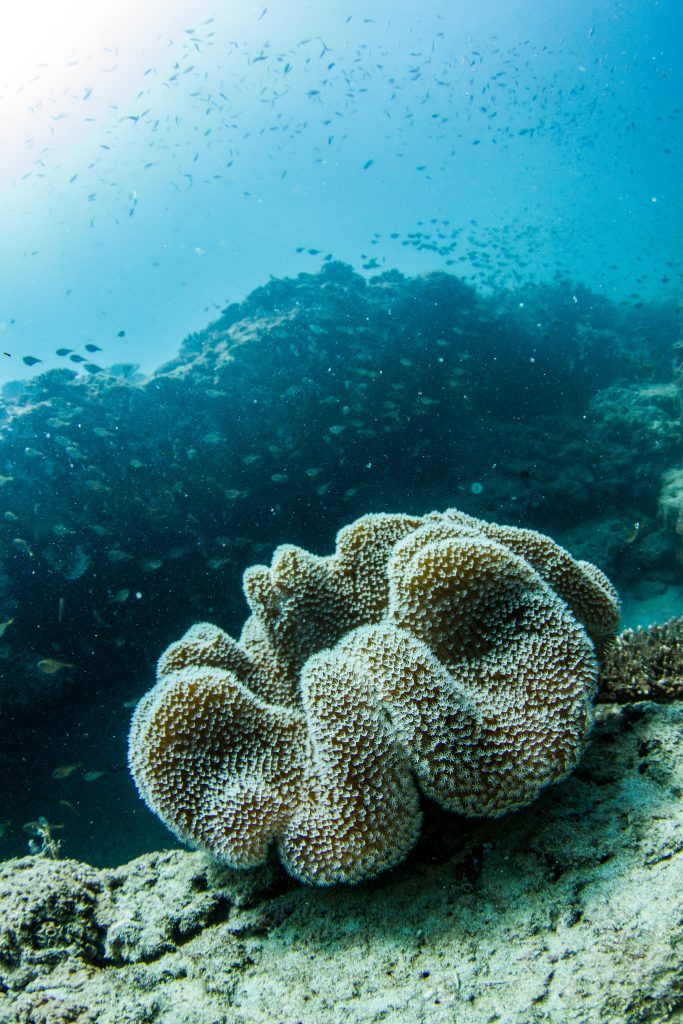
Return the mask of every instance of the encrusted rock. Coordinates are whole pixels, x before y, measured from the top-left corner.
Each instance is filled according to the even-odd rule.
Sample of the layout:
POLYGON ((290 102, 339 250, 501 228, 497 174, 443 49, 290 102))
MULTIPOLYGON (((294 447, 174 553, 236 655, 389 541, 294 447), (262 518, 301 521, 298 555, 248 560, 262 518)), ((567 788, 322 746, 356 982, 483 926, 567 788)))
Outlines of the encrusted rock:
POLYGON ((103 882, 97 870, 72 859, 55 861, 41 856, 34 856, 0 864, 0 982, 3 976, 12 979, 12 986, 19 988, 29 982, 39 966, 75 958, 90 962, 98 961, 103 951, 103 930, 97 917, 102 905, 103 882))
POLYGON ((107 870, 102 873, 112 894, 111 911, 106 914, 106 929, 103 942, 103 954, 107 961, 113 963, 133 963, 153 961, 185 942, 208 925, 227 918, 232 907, 247 906, 266 891, 271 883, 273 872, 267 867, 256 871, 236 873, 224 868, 203 855, 195 852, 189 858, 179 850, 147 855, 127 864, 123 870, 107 870))
POLYGON ((165 938, 150 960, 150 945, 141 945, 131 959, 90 962, 78 953, 34 963, 30 983, 19 990, 17 972, 0 962, 0 1021, 5 1024, 267 1024, 277 1021, 314 1021, 319 1024, 385 1024, 389 1020, 418 1020, 427 1023, 507 1024, 668 1024, 680 1013, 683 978, 680 950, 683 901, 683 704, 675 703, 600 706, 582 765, 562 785, 547 789, 533 805, 503 819, 471 822, 464 833, 455 819, 431 805, 422 838, 405 866, 365 886, 305 889, 283 878, 275 890, 264 875, 211 867, 203 854, 182 852, 148 855, 112 871, 42 859, 31 876, 23 859, 4 864, 1 915, 10 915, 17 935, 30 936, 36 910, 25 889, 32 878, 49 891, 65 876, 94 880, 95 910, 89 900, 74 903, 68 927, 78 934, 94 919, 102 922, 104 945, 116 921, 134 917, 165 938), (234 886, 247 883, 248 889, 239 896, 234 886))

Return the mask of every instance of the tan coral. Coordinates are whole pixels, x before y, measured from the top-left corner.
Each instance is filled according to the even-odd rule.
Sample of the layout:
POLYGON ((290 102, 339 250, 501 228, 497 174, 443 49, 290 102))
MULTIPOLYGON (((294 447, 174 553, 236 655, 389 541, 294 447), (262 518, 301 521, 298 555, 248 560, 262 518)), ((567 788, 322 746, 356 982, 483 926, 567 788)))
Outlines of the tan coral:
POLYGON ((683 616, 673 618, 662 624, 653 624, 648 628, 626 629, 607 647, 601 664, 598 699, 605 702, 625 703, 642 700, 672 701, 683 699, 683 616))
POLYGON ((304 881, 320 884, 361 881, 402 861, 421 830, 420 791, 451 810, 470 815, 497 815, 530 802, 544 786, 565 776, 578 763, 590 728, 597 673, 596 645, 614 632, 618 619, 616 592, 596 567, 575 560, 548 538, 532 531, 496 526, 451 510, 422 517, 383 514, 365 516, 340 531, 334 555, 320 558, 293 546, 277 548, 270 566, 255 566, 245 572, 244 589, 252 612, 238 643, 210 623, 196 625, 160 657, 157 684, 137 707, 131 730, 129 758, 135 780, 145 801, 181 839, 206 849, 228 864, 245 867, 262 863, 274 843, 288 871, 304 881))

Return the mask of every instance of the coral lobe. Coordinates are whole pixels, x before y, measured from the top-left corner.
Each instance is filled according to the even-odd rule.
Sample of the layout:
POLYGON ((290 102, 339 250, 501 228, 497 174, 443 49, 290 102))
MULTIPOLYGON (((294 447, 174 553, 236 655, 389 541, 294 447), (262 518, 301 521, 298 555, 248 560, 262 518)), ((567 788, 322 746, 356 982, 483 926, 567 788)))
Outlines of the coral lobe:
POLYGON ((617 596, 606 577, 590 563, 576 561, 550 539, 532 531, 498 526, 450 510, 421 517, 383 514, 365 516, 339 531, 335 553, 323 558, 288 545, 276 550, 271 565, 248 568, 243 585, 252 612, 238 643, 211 623, 196 624, 163 654, 157 667, 158 682, 137 707, 130 735, 130 765, 142 797, 179 838, 206 849, 234 867, 262 864, 273 841, 287 869, 303 881, 323 885, 369 878, 403 860, 421 831, 420 791, 460 815, 495 816, 531 802, 542 787, 565 776, 578 763, 590 729, 600 647, 617 627, 617 596))

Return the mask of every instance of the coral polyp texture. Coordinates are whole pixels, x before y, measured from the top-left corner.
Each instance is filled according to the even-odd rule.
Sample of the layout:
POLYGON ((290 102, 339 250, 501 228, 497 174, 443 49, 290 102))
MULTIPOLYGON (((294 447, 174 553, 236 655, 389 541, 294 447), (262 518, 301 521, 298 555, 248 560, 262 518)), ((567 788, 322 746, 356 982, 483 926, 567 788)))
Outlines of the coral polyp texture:
POLYGON ((270 566, 253 566, 244 573, 244 590, 251 612, 238 642, 208 622, 195 625, 159 658, 156 684, 137 706, 130 734, 129 761, 139 791, 149 806, 179 838, 236 867, 262 864, 274 843, 288 872, 305 882, 324 885, 365 880, 404 860, 421 828, 420 792, 462 816, 497 816, 530 803, 544 786, 564 778, 579 762, 591 725, 600 650, 617 629, 617 593, 603 573, 590 563, 575 560, 549 538, 533 531, 496 525, 450 510, 423 516, 368 514, 339 531, 333 556, 320 557, 292 545, 277 548, 270 566))

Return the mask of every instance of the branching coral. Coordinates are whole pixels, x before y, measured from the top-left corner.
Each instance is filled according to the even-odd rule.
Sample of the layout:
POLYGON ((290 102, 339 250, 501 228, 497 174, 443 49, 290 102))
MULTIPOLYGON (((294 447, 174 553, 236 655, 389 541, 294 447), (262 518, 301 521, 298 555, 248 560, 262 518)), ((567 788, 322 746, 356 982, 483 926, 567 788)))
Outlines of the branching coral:
POLYGON ((465 815, 497 815, 529 803, 545 785, 563 778, 578 762, 590 728, 597 673, 596 649, 617 629, 617 595, 606 577, 591 564, 574 560, 550 539, 535 532, 488 524, 453 510, 421 517, 381 514, 365 516, 339 531, 334 555, 320 558, 291 545, 277 548, 270 566, 254 566, 244 574, 244 590, 252 612, 237 642, 208 622, 195 625, 160 657, 156 684, 136 709, 130 736, 130 766, 142 797, 177 836, 238 867, 261 863, 274 842, 287 869, 303 881, 321 884, 360 881, 402 861, 421 829, 420 791, 449 809, 465 815))
POLYGON ((606 649, 600 671, 599 700, 623 703, 647 699, 666 701, 683 698, 683 615, 660 625, 653 625, 646 629, 626 630, 606 649))

